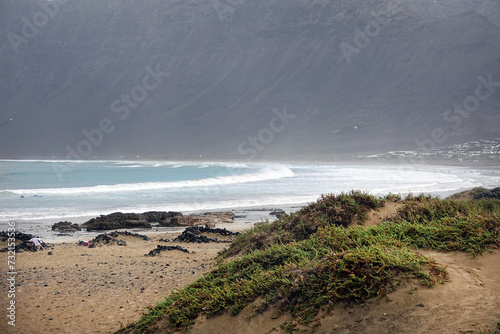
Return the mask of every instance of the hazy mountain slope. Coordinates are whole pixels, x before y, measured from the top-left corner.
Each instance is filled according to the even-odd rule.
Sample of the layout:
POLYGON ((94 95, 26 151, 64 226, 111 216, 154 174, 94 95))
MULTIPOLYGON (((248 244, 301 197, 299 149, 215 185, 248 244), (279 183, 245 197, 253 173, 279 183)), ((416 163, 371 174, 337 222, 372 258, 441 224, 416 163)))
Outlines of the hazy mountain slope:
MULTIPOLYGON (((365 151, 393 147, 416 147, 415 140, 429 139, 435 127, 444 128, 448 136, 444 145, 460 139, 498 137, 500 126, 500 94, 495 91, 467 118, 461 116, 461 122, 443 120, 442 113, 475 93, 479 75, 500 82, 500 29, 483 16, 471 11, 452 16, 429 17, 420 7, 409 7, 394 1, 224 1, 209 3, 198 1, 167 1, 123 2, 118 0, 73 2, 52 7, 53 18, 34 0, 18 2, 10 0, 1 5, 3 46, 0 55, 0 157, 63 156, 74 150, 80 156, 149 156, 169 158, 222 157, 248 158, 257 157, 365 151), (12 44, 13 33, 23 38, 27 21, 33 23, 39 12, 46 13, 47 22, 30 37, 12 44), (94 130, 100 127, 108 131, 100 136, 94 130), (93 140, 85 138, 84 129, 93 140), (372 36, 362 35, 359 29, 372 36)), ((455 11, 475 9, 464 5, 455 11)))
POLYGON ((396 0, 403 7, 412 11, 425 18, 432 19, 437 19, 460 14, 467 11, 472 10, 479 14, 484 16, 493 23, 500 27, 500 2, 493 0, 421 0, 417 1, 413 0, 396 0))

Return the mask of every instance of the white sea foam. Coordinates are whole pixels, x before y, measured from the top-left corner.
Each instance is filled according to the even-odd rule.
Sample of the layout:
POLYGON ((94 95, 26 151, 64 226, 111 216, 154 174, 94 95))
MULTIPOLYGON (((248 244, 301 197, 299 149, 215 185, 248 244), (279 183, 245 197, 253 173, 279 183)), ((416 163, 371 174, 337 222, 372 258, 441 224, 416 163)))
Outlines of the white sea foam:
MULTIPOLYGON (((205 168, 212 167, 235 168, 241 168, 243 169, 256 167, 254 166, 250 166, 245 163, 221 162, 184 162, 166 161, 162 162, 154 161, 107 161, 108 165, 102 167, 109 168, 158 168, 162 167, 175 168, 190 167, 205 168)), ((69 161, 72 162, 77 162, 75 161, 69 161)))
POLYGON ((56 188, 22 189, 8 189, 4 191, 21 195, 27 193, 31 193, 41 195, 68 195, 97 194, 123 192, 136 192, 177 188, 200 187, 220 186, 231 184, 255 182, 280 179, 287 177, 291 177, 295 174, 287 167, 283 166, 273 166, 260 169, 258 173, 251 173, 239 175, 232 175, 228 172, 220 176, 196 180, 179 181, 169 182, 155 182, 129 183, 109 185, 101 185, 86 187, 56 188))
POLYGON ((353 190, 367 191, 375 195, 384 195, 390 192, 404 195, 410 193, 424 193, 443 196, 468 188, 479 186, 489 187, 498 186, 500 179, 498 175, 453 167, 425 166, 394 166, 287 164, 242 163, 138 161, 109 161, 75 162, 73 174, 67 174, 67 183, 54 182, 54 172, 49 162, 45 165, 40 161, 18 163, 12 162, 1 162, 0 177, 4 181, 0 185, 0 222, 7 221, 37 222, 44 228, 48 221, 71 220, 75 217, 92 217, 113 212, 176 211, 186 212, 251 207, 277 207, 314 201, 322 194, 346 192, 353 190), (102 167, 111 167, 116 169, 103 171, 102 167), (34 199, 33 194, 44 195, 34 199), (23 193, 27 198, 19 199, 23 193))
POLYGON ((27 210, 23 212, 16 211, 6 212, 2 212, 2 217, 1 221, 18 221, 33 222, 53 219, 62 220, 80 217, 85 217, 85 220, 102 215, 110 214, 114 212, 137 213, 149 211, 179 211, 185 213, 216 210, 228 210, 236 208, 265 207, 275 207, 291 205, 296 205, 314 202, 318 199, 318 196, 312 195, 296 195, 292 196, 283 195, 279 196, 261 196, 257 198, 252 198, 230 199, 219 201, 206 201, 199 202, 195 201, 191 202, 172 204, 148 204, 124 206, 118 206, 106 209, 98 209, 92 208, 76 210, 69 208, 63 210, 60 208, 41 208, 35 211, 31 210, 27 210))

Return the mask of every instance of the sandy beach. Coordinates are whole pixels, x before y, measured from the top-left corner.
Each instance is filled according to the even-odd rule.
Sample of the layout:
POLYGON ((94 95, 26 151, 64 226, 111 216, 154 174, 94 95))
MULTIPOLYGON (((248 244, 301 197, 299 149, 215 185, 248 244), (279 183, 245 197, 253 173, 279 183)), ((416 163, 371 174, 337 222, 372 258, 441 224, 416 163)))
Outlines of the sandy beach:
MULTIPOLYGON (((164 238, 174 239, 179 233, 165 233, 158 235, 150 235, 151 241, 146 241, 139 238, 125 236, 118 238, 127 242, 126 246, 112 245, 101 245, 94 248, 79 246, 77 242, 53 244, 50 249, 34 252, 16 253, 15 266, 15 299, 7 299, 9 286, 6 282, 9 270, 8 265, 7 252, 1 253, 0 272, 1 281, 0 292, 3 314, 0 324, 0 333, 26 333, 31 332, 54 333, 108 333, 116 330, 132 321, 138 320, 145 308, 160 300, 173 289, 180 288, 196 280, 212 267, 214 257, 228 243, 206 243, 162 242, 157 240, 164 238), (189 254, 178 250, 164 251, 155 257, 145 256, 158 245, 180 246, 187 249, 189 254), (15 300, 15 327, 8 325, 6 315, 8 311, 5 306, 11 300, 15 300)), ((7 242, 0 242, 0 248, 7 247, 7 242)), ((220 241, 224 237, 216 236, 220 241)))
MULTIPOLYGON (((0 252, 0 281, 0 301, 5 314, 0 322, 0 333, 26 333, 30 331, 41 331, 51 333, 106 333, 113 332, 140 318, 149 306, 161 300, 174 289, 179 289, 195 281, 211 268, 218 252, 229 243, 189 243, 172 241, 183 232, 184 227, 141 229, 127 230, 133 233, 150 237, 149 241, 129 236, 121 236, 117 238, 126 242, 126 246, 97 244, 96 249, 78 245, 79 240, 88 241, 103 233, 108 233, 113 231, 78 231, 74 233, 63 233, 51 230, 48 221, 35 224, 16 223, 16 231, 40 236, 51 248, 34 252, 26 251, 20 252, 16 250, 13 269, 9 268, 9 252, 0 252), (162 251, 156 256, 144 256, 159 246, 178 246, 187 249, 189 253, 176 250, 162 251), (8 325, 6 306, 11 300, 15 300, 15 326, 8 325), (16 271, 14 298, 9 297, 13 290, 7 279, 16 271), (164 239, 172 240, 165 243, 164 239)), ((233 232, 240 232, 250 228, 257 222, 277 219, 268 213, 274 208, 254 208, 233 209, 237 217, 233 223, 216 224, 216 228, 225 228, 233 232)), ((205 233, 207 237, 216 238, 221 241, 230 241, 233 237, 205 233)), ((0 249, 6 248, 9 242, 0 238, 0 249)), ((299 206, 288 206, 283 209, 289 213, 299 206)), ((77 222, 82 223, 87 219, 81 218, 77 222)))

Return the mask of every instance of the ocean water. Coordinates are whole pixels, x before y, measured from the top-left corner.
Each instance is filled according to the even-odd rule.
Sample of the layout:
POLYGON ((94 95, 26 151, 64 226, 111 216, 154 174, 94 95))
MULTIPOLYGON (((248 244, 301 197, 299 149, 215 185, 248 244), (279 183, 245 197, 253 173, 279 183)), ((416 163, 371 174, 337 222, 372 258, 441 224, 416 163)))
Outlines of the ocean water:
POLYGON ((274 207, 298 205, 316 201, 323 194, 337 193, 353 190, 362 190, 377 195, 382 195, 390 192, 399 194, 422 193, 445 196, 458 191, 478 186, 492 187, 500 185, 500 177, 490 172, 456 167, 422 166, 382 166, 360 165, 247 163, 203 163, 140 161, 12 161, 0 160, 0 229, 5 230, 6 222, 39 222, 50 225, 63 219, 81 223, 89 218, 118 211, 125 212, 164 211, 199 212, 210 210, 255 207, 274 207))

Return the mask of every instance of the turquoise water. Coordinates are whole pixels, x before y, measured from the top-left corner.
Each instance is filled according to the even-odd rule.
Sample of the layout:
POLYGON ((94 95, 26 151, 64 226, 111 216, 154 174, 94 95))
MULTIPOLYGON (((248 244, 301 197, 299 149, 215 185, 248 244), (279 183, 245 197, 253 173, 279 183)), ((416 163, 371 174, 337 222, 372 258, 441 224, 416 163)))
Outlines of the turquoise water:
POLYGON ((322 194, 349 191, 353 189, 367 191, 374 194, 421 192, 439 195, 445 195, 464 189, 480 186, 499 186, 500 180, 498 176, 464 168, 427 166, 374 166, 298 164, 228 163, 203 163, 136 161, 93 161, 89 162, 37 161, 5 161, 0 161, 0 222, 19 221, 52 223, 76 217, 92 217, 113 212, 176 211, 187 212, 260 206, 274 207, 313 202, 322 194))

